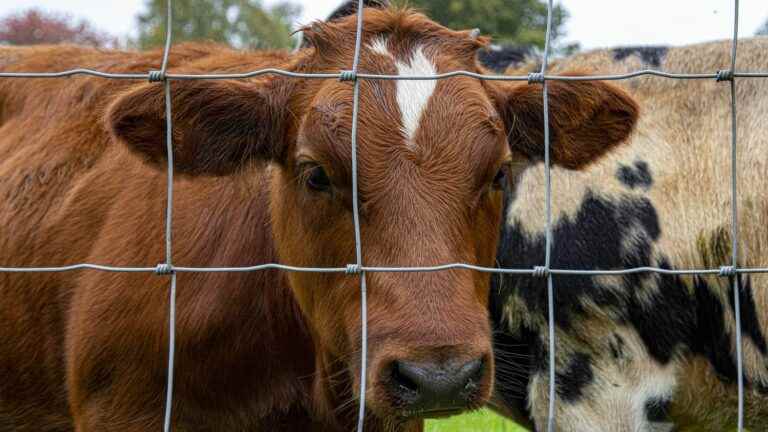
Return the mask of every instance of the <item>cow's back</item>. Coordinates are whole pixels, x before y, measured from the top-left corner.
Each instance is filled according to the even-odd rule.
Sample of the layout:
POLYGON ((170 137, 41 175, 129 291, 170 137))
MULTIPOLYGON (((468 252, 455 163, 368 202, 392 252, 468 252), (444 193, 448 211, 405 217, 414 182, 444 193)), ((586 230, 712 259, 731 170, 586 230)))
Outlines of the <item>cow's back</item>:
MULTIPOLYGON (((165 172, 152 169, 111 138, 103 118, 108 105, 137 81, 78 76, 58 79, 0 79, 0 267, 45 267, 87 262, 110 265, 151 267, 164 261, 165 172)), ((142 411, 148 404, 161 410, 167 346, 168 278, 145 273, 135 274, 82 271, 59 273, 0 273, 0 377, 0 430, 72 430, 71 412, 108 412, 118 409, 142 411), (115 406, 93 406, 82 395, 113 388, 115 406)), ((253 368, 267 349, 278 350, 279 341, 297 340, 296 349, 307 349, 308 338, 296 317, 298 313, 281 276, 272 271, 249 274, 179 274, 178 346, 184 366, 177 375, 177 391, 185 401, 176 412, 204 423, 238 429, 257 420, 261 402, 279 404, 242 383, 259 384, 284 401, 301 400, 298 384, 268 368, 253 368), (209 366, 222 368, 219 374, 210 374, 209 366), (231 389, 231 394, 222 398, 221 387, 231 389), (275 383, 257 375, 265 371, 275 383), (223 414, 216 405, 231 407, 223 414)), ((176 179, 174 264, 191 266, 240 265, 277 261, 269 232, 268 173, 264 167, 250 167, 229 178, 176 179)), ((161 53, 106 52, 69 46, 0 49, 0 70, 7 72, 46 72, 82 68, 113 72, 145 73, 159 68, 161 53)), ((282 54, 267 54, 261 58, 211 45, 185 45, 174 47, 169 66, 182 71, 210 70, 214 64, 219 71, 252 70, 286 60, 282 54)), ((274 355, 285 371, 295 362, 305 375, 312 356, 278 352, 274 355)), ((279 409, 288 412, 297 408, 286 405, 279 409)), ((151 419, 146 428, 158 427, 151 419)))

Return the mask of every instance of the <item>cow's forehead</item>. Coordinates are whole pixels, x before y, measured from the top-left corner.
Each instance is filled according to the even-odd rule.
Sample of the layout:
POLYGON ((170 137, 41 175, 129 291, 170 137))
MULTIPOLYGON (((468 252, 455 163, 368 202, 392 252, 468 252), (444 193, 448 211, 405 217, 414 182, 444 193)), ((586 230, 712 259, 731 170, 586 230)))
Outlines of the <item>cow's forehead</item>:
MULTIPOLYGON (((488 157, 496 158, 505 157, 504 128, 489 95, 480 81, 466 77, 455 77, 441 80, 429 79, 408 79, 433 76, 443 72, 469 68, 460 64, 463 60, 441 52, 441 45, 415 39, 399 39, 385 35, 377 35, 364 41, 360 68, 361 72, 402 77, 407 79, 388 80, 366 79, 360 83, 358 129, 358 147, 360 152, 377 151, 384 145, 387 149, 419 158, 441 159, 443 155, 465 155, 484 162, 476 147, 490 147, 488 157)), ((349 144, 352 132, 353 90, 349 83, 329 82, 315 96, 299 145, 299 153, 303 146, 337 147, 325 150, 349 159, 349 144), (333 136, 333 141, 317 142, 318 137, 333 136)))
MULTIPOLYGON (((437 85, 437 80, 397 80, 396 85, 396 100, 400 115, 400 128, 405 138, 407 147, 416 147, 416 136, 426 109, 435 92, 437 85)), ((397 74, 402 77, 431 76, 436 75, 438 69, 434 58, 426 54, 424 45, 417 45, 410 50, 398 55, 389 49, 388 38, 381 36, 376 38, 368 45, 368 49, 375 54, 383 56, 394 64, 397 74)))

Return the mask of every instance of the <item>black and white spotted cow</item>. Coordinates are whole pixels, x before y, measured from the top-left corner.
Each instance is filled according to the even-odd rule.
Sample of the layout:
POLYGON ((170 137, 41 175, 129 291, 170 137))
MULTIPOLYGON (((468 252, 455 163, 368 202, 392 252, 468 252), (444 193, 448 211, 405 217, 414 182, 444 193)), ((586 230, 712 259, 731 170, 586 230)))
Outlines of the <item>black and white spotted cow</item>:
MULTIPOLYGON (((647 273, 622 276, 555 276, 556 356, 556 431, 565 432, 730 431, 736 423, 737 407, 734 303, 729 278, 716 276, 667 276, 647 273)), ((682 81, 645 77, 619 83, 641 104, 641 118, 629 143, 584 170, 572 171, 552 167, 553 239, 552 268, 599 270, 651 266, 669 269, 717 268, 731 264, 730 204, 730 85, 712 80, 682 81)), ((545 279, 510 275, 494 278, 491 303, 496 335, 496 409, 541 431, 546 429, 548 402, 548 367, 547 292, 545 279)), ((768 267, 768 79, 737 79, 740 267, 768 267)), ((551 73, 576 69, 589 73, 623 73, 651 67, 672 72, 712 72, 730 67, 730 42, 717 42, 676 48, 623 48, 576 55, 553 63, 551 73)), ((527 268, 543 265, 545 253, 544 166, 540 163, 515 174, 511 182, 498 260, 500 267, 527 268), (512 199, 515 195, 542 199, 512 199)), ((752 432, 768 430, 768 275, 753 274, 740 276, 746 399, 746 424, 752 432)), ((737 68, 743 71, 768 71, 768 37, 741 40, 737 68)), ((508 73, 526 74, 524 67, 508 73)))

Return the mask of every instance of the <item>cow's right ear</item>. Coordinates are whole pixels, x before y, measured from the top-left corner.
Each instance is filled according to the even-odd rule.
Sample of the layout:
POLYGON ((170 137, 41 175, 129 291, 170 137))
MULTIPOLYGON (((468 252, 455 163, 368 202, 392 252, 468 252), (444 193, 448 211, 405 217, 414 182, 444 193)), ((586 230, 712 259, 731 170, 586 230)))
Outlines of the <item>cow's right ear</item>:
MULTIPOLYGON (((248 82, 220 80, 171 81, 172 133, 174 169, 183 174, 196 175, 227 175, 250 160, 268 160, 277 158, 284 153, 288 95, 288 89, 280 85, 279 78, 268 77, 261 80, 248 82)), ((164 167, 167 162, 165 99, 164 84, 146 83, 133 88, 117 98, 109 108, 106 120, 113 135, 150 164, 164 167)))

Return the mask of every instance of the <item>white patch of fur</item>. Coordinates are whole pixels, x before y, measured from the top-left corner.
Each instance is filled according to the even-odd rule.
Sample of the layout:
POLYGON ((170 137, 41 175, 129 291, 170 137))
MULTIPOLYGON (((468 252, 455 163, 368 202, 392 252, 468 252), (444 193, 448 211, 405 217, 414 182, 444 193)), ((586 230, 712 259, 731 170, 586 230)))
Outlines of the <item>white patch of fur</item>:
POLYGON ((638 382, 638 386, 632 391, 632 408, 634 412, 635 423, 635 430, 648 430, 652 427, 661 428, 673 428, 671 423, 660 425, 652 425, 646 424, 646 403, 650 400, 672 400, 676 389, 676 370, 673 364, 655 367, 655 362, 650 362, 652 370, 650 373, 646 372, 638 382))
POLYGON ((387 45, 389 41, 385 38, 381 37, 376 39, 369 45, 369 49, 374 52, 388 57, 393 58, 392 54, 389 51, 387 45))
MULTIPOLYGON (((436 80, 398 80, 397 85, 397 101, 401 115, 401 129, 406 138, 408 147, 414 147, 417 133, 422 116, 437 85, 436 80)), ((376 38, 369 46, 369 50, 393 59, 399 76, 408 76, 433 75, 438 73, 435 64, 425 54, 422 46, 417 47, 406 62, 395 58, 387 47, 387 38, 376 38)))
MULTIPOLYGON (((436 80, 428 80, 410 81, 406 80, 397 82, 397 99, 402 118, 402 127, 410 146, 414 145, 421 117, 437 85, 436 80)), ((418 47, 414 52, 408 65, 397 60, 396 65, 400 76, 433 75, 437 73, 435 65, 424 53, 422 47, 418 47)))

